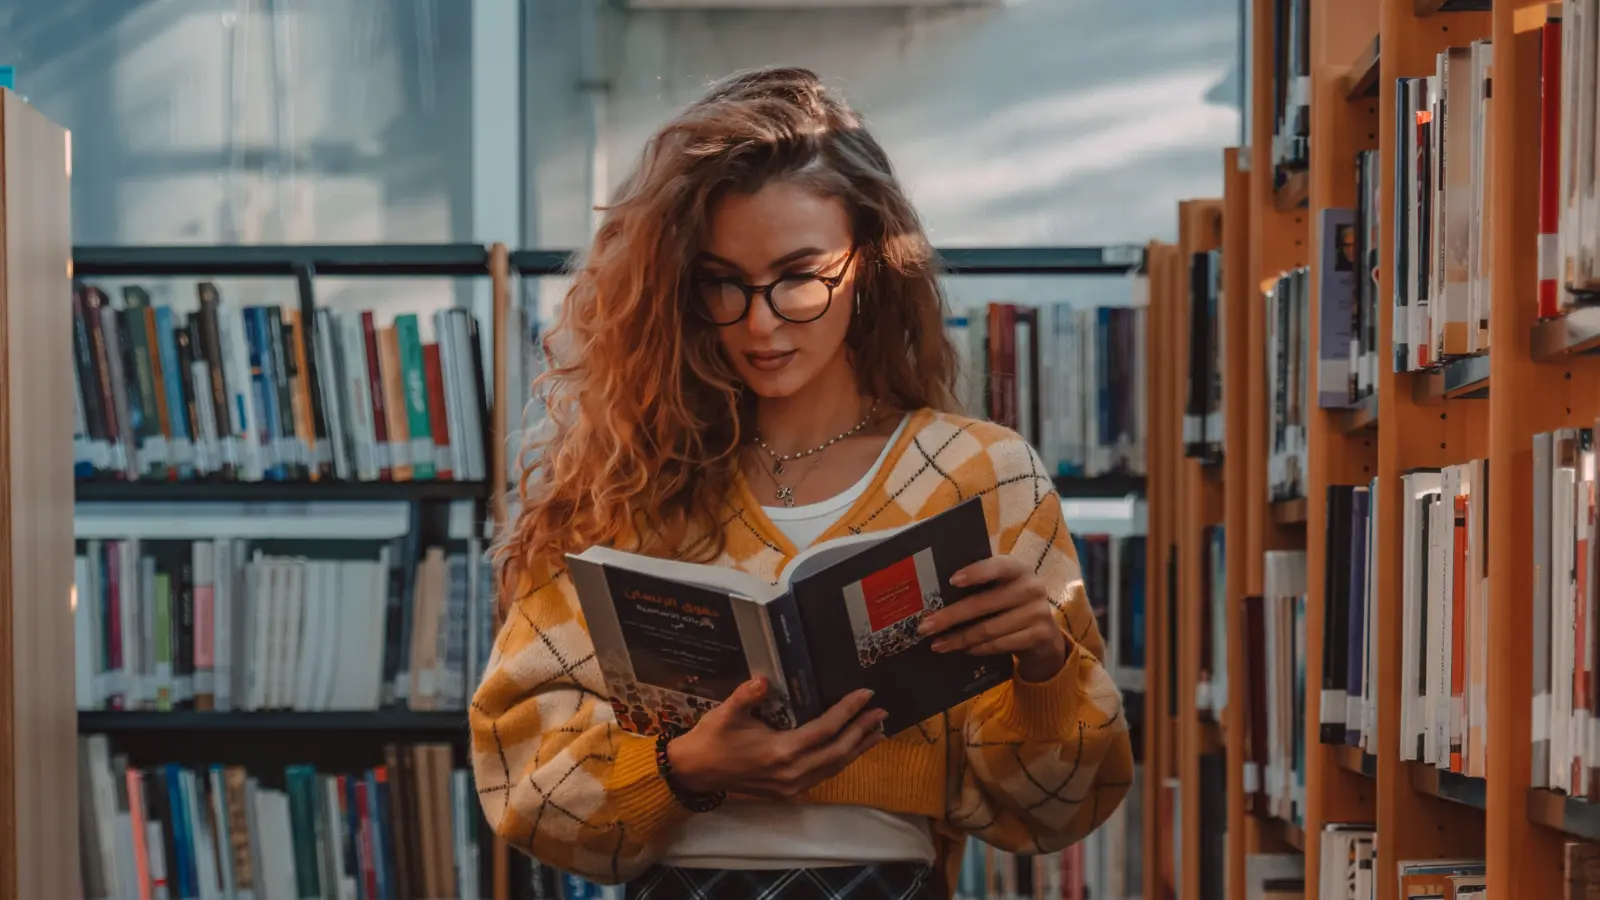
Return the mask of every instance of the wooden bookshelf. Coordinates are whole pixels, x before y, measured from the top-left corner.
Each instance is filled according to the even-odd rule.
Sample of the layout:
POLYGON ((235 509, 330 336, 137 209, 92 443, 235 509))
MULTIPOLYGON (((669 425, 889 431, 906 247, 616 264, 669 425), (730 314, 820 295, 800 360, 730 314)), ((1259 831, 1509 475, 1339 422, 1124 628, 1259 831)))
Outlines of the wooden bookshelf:
POLYGON ((72 436, 73 382, 70 369, 70 307, 48 299, 70 296, 70 146, 67 133, 7 90, 0 89, 0 574, 0 831, 0 900, 77 896, 79 891, 73 640, 72 436))

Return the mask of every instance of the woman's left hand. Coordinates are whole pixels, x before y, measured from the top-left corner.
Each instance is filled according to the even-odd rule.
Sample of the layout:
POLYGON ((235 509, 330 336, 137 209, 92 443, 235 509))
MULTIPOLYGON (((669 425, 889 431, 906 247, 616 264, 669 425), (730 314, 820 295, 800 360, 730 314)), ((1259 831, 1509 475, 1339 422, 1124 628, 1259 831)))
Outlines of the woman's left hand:
POLYGON ((1059 672, 1067 658, 1067 638, 1056 619, 1042 580, 1019 558, 1002 554, 979 561, 951 575, 951 586, 982 585, 986 587, 925 617, 918 630, 924 635, 939 635, 931 647, 936 653, 963 652, 982 656, 1013 654, 1017 660, 1017 674, 1027 682, 1045 682, 1059 672))

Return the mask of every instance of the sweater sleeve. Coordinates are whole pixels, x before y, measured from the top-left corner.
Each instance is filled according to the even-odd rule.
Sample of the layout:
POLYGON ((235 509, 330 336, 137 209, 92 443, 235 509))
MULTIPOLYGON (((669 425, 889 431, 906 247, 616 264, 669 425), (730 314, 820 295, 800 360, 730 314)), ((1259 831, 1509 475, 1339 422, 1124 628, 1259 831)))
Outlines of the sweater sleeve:
POLYGON ((643 872, 659 857, 674 827, 689 814, 673 797, 655 764, 653 740, 628 733, 617 726, 591 643, 564 572, 523 591, 509 611, 469 711, 476 785, 485 814, 499 836, 543 863, 601 883, 621 883, 643 872))
MULTIPOLYGON (((1077 555, 1064 521, 1060 500, 1035 453, 1025 444, 1010 455, 1019 472, 999 471, 995 502, 985 504, 998 551, 1023 558, 1044 581, 1057 619, 1069 641, 1065 666, 1047 682, 1029 683, 1016 677, 955 710, 952 724, 964 740, 964 751, 957 759, 962 776, 952 782, 948 823, 1002 849, 1020 853, 1051 853, 1081 840, 1108 818, 1127 794, 1132 778, 1131 744, 1118 690, 1102 665, 1103 644, 1083 586, 1077 555)), ((999 470, 1008 454, 994 453, 999 470)))

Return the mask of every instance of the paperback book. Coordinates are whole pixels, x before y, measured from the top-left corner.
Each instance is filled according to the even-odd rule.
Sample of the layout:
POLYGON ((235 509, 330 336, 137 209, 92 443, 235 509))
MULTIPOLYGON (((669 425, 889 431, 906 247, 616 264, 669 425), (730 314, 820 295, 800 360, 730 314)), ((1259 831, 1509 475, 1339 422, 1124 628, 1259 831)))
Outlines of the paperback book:
POLYGON ((758 715, 773 728, 788 729, 811 721, 854 690, 873 689, 873 705, 889 714, 884 727, 892 735, 1009 679, 1012 658, 935 653, 917 629, 926 615, 983 588, 951 586, 948 580, 956 571, 992 555, 980 499, 974 498, 938 515, 897 530, 847 537, 814 545, 790 562, 775 585, 731 568, 665 560, 598 547, 568 557, 571 573, 619 724, 641 735, 669 726, 688 727, 752 677, 763 676, 771 687, 758 715))

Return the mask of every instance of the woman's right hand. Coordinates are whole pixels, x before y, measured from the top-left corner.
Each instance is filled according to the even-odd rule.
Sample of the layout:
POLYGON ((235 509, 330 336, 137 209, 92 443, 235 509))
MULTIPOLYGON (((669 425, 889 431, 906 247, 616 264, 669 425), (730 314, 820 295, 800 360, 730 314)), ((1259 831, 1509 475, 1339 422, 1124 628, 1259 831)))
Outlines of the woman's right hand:
POLYGON ((684 790, 699 794, 726 793, 790 800, 845 769, 854 760, 887 738, 880 729, 886 714, 881 710, 864 710, 873 693, 864 689, 851 694, 816 719, 788 732, 771 729, 752 714, 768 690, 761 677, 741 685, 728 700, 701 718, 693 728, 670 742, 667 750, 674 781, 684 790))

